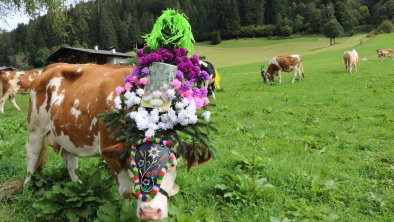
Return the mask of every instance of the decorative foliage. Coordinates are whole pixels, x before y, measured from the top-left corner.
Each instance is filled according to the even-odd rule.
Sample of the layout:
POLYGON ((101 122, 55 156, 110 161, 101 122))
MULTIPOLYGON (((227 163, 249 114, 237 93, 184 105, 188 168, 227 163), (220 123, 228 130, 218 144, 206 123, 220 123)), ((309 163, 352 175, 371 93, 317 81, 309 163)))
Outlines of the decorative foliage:
POLYGON ((147 46, 154 50, 157 50, 161 48, 186 48, 190 53, 193 48, 194 39, 193 35, 191 31, 191 27, 185 15, 177 12, 177 11, 169 9, 164 11, 162 15, 157 19, 155 23, 151 33, 144 36, 147 46))

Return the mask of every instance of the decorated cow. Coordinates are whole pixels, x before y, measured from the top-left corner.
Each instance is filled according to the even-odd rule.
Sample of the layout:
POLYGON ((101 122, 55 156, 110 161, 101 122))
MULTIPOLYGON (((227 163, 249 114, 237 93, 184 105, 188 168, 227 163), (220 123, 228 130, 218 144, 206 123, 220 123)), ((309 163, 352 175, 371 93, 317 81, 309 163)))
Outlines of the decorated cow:
POLYGON ((208 90, 203 86, 204 78, 199 67, 199 59, 198 55, 189 56, 193 40, 189 24, 184 16, 173 10, 167 10, 158 19, 151 34, 146 36, 147 46, 137 51, 139 59, 137 67, 126 67, 110 65, 78 64, 53 64, 45 68, 42 74, 31 83, 28 119, 27 168, 29 175, 25 180, 25 184, 29 182, 31 174, 42 167, 46 160, 44 140, 57 151, 61 148, 61 154, 65 161, 72 181, 80 181, 74 170, 78 168, 78 157, 103 156, 117 183, 120 196, 127 197, 133 195, 138 199, 137 216, 144 220, 159 220, 168 217, 168 198, 178 192, 179 188, 175 183, 179 156, 185 157, 188 168, 198 165, 212 158, 212 150, 210 146, 209 131, 215 129, 209 125, 210 112, 205 109, 209 105, 208 90), (171 40, 167 39, 178 34, 182 36, 171 40), (174 28, 173 23, 184 25, 174 28), (178 44, 179 40, 187 43, 178 44), (159 31, 165 30, 165 35, 159 31))

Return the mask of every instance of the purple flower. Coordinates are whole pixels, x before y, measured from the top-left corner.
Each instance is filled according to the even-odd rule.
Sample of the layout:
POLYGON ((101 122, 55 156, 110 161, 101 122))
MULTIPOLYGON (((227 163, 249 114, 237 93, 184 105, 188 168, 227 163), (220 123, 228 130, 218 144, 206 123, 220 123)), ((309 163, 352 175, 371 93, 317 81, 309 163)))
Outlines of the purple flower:
POLYGON ((185 91, 189 90, 191 85, 191 82, 190 81, 186 81, 182 86, 182 90, 185 91))
POLYGON ((133 77, 134 76, 138 76, 141 72, 141 71, 140 67, 135 67, 132 72, 133 77))
POLYGON ((206 81, 210 79, 210 75, 205 71, 203 70, 201 73, 201 77, 203 81, 206 81))
POLYGON ((202 97, 206 97, 208 95, 208 91, 207 88, 204 87, 200 89, 200 94, 202 97))
POLYGON ((182 55, 181 50, 177 48, 176 48, 173 50, 176 57, 181 57, 182 55))
POLYGON ((183 72, 184 73, 188 71, 187 66, 185 63, 179 63, 177 66, 179 71, 183 72))
POLYGON ((149 67, 144 67, 141 72, 143 73, 141 74, 148 74, 149 72, 149 67))
POLYGON ((200 97, 201 95, 200 89, 198 88, 194 88, 192 89, 193 93, 193 96, 200 97))
POLYGON ((186 55, 188 52, 189 51, 185 48, 180 48, 181 55, 186 55))
POLYGON ((194 65, 199 65, 199 59, 200 61, 198 54, 197 56, 196 54, 192 56, 192 61, 194 65))
POLYGON ((182 59, 178 56, 177 58, 176 56, 175 62, 176 60, 176 64, 178 64, 182 63, 182 59))
POLYGON ((183 72, 178 70, 176 73, 176 78, 181 81, 184 79, 184 75, 183 72))
POLYGON ((191 62, 189 57, 185 56, 183 56, 182 59, 183 62, 186 63, 190 63, 191 62))
POLYGON ((144 47, 137 50, 137 56, 140 57, 144 56, 144 52, 145 46, 144 47))
MULTIPOLYGON (((129 82, 130 84, 132 81, 133 76, 132 75, 128 75, 128 76, 124 78, 124 82, 127 83, 129 82)), ((138 67, 134 68, 137 69, 137 68, 138 67)), ((134 69, 133 70, 134 72, 134 69)))

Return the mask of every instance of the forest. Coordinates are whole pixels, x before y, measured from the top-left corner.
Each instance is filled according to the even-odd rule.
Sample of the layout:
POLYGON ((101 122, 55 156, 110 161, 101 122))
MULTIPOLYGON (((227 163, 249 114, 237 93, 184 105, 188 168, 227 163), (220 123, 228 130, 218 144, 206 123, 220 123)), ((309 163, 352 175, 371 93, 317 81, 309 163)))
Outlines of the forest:
POLYGON ((60 12, 52 13, 36 17, 27 24, 19 24, 17 28, 9 32, 0 29, 0 65, 12 66, 24 69, 34 67, 42 67, 46 62, 46 58, 60 46, 68 46, 88 48, 92 48, 97 45, 101 49, 116 48, 117 51, 128 52, 143 45, 143 35, 149 33, 155 20, 165 8, 174 8, 184 13, 189 18, 196 42, 209 41, 213 44, 217 44, 226 39, 262 37, 287 37, 293 35, 323 35, 335 40, 336 37, 362 32, 366 33, 384 26, 391 32, 394 20, 394 0, 245 0, 145 0, 97 0, 75 4, 60 12))

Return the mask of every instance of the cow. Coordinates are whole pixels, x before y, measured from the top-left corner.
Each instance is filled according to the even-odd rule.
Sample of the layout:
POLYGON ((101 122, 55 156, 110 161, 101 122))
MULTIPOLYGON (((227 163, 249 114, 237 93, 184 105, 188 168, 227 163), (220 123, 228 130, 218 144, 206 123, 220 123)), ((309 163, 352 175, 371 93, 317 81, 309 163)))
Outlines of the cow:
POLYGON ((279 83, 283 82, 282 81, 282 71, 289 72, 293 71, 293 76, 292 83, 294 83, 296 79, 302 80, 300 79, 304 78, 304 72, 303 68, 302 59, 300 55, 292 55, 288 56, 278 56, 271 59, 269 63, 266 72, 262 66, 261 73, 264 82, 267 83, 274 80, 274 76, 276 72, 279 78, 279 83))
POLYGON ((208 90, 208 95, 212 95, 213 98, 216 99, 214 92, 216 88, 216 83, 215 81, 217 77, 216 73, 216 69, 214 68, 213 64, 207 61, 200 60, 199 64, 202 71, 206 71, 209 75, 209 80, 208 80, 203 83, 204 85, 208 90))
POLYGON ((34 70, 26 71, 18 71, 12 68, 4 68, 0 70, 0 83, 2 86, 2 93, 0 99, 0 113, 4 113, 4 106, 5 102, 8 98, 11 103, 16 110, 21 111, 20 107, 16 104, 15 98, 17 93, 28 93, 28 88, 33 79, 37 76, 41 74, 41 71, 34 70))
MULTIPOLYGON (((115 105, 116 87, 124 84, 124 78, 132 73, 132 68, 112 65, 78 64, 80 65, 59 63, 46 66, 42 75, 38 76, 32 83, 30 87, 30 98, 28 114, 28 141, 26 145, 28 175, 25 180, 25 185, 29 182, 32 174, 41 169, 47 160, 46 149, 46 144, 58 150, 62 149, 61 153, 72 181, 80 181, 75 171, 78 167, 78 157, 103 156, 118 185, 118 193, 125 198, 130 197, 134 188, 134 178, 129 169, 131 158, 120 158, 126 149, 124 144, 116 141, 107 130, 100 116, 105 110, 112 111, 115 105)), ((161 188, 156 197, 149 201, 143 201, 139 199, 137 209, 137 217, 144 220, 158 220, 168 217, 168 197, 174 195, 180 190, 175 181, 178 161, 176 157, 173 161, 173 166, 165 175, 161 182, 161 188)), ((187 167, 209 160, 211 156, 197 161, 186 155, 187 167)))
POLYGON ((391 49, 378 49, 376 50, 377 52, 378 57, 382 60, 385 58, 383 57, 393 58, 393 50, 391 49))
POLYGON ((352 73, 354 68, 357 72, 357 67, 358 55, 356 51, 354 50, 350 51, 345 51, 343 57, 345 65, 346 71, 348 73, 352 73))

